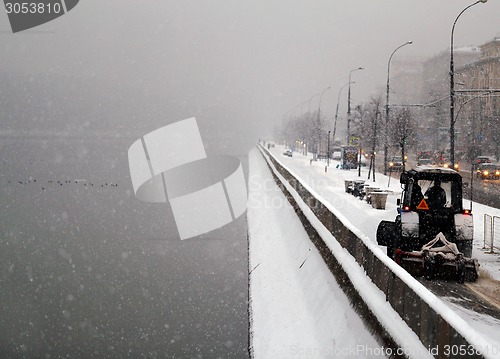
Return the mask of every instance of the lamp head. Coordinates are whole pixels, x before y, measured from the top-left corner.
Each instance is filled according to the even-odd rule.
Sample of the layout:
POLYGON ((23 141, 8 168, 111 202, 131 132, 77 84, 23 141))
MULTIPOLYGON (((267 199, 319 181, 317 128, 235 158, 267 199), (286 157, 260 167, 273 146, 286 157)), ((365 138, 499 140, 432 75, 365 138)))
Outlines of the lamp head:
MULTIPOLYGON (((406 43, 408 44, 412 44, 413 42, 411 40, 406 43)), ((483 0, 486 1, 488 0, 483 0)))
POLYGON ((488 2, 486 1, 488 0, 479 0, 479 2, 484 3, 488 2))

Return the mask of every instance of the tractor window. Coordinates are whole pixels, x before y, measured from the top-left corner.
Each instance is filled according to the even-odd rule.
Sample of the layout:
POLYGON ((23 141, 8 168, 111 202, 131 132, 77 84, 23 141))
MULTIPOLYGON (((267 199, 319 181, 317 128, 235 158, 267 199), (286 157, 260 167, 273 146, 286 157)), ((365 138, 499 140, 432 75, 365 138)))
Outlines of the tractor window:
POLYGON ((408 186, 408 190, 405 194, 405 198, 404 202, 406 206, 407 205, 409 204, 412 210, 416 210, 416 209, 420 203, 423 197, 422 190, 418 182, 414 182, 413 179, 409 181, 408 186))
POLYGON ((455 194, 456 190, 456 183, 451 181, 418 180, 418 184, 421 188, 421 192, 429 208, 432 210, 451 208, 459 208, 460 205, 455 194))

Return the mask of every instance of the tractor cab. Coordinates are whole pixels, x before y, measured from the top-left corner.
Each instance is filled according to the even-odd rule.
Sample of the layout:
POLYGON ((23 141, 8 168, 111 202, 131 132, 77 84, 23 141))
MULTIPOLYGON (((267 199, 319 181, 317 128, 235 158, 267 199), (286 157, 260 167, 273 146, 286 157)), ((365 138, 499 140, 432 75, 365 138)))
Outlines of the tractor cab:
POLYGON ((403 186, 402 198, 399 204, 399 211, 405 211, 443 213, 460 213, 463 211, 462 204, 462 178, 456 171, 452 170, 436 168, 417 168, 401 174, 400 181, 403 186))
POLYGON ((377 230, 377 244, 387 246, 387 255, 409 271, 412 265, 417 267, 417 273, 443 272, 447 269, 459 268, 459 280, 463 281, 466 277, 470 280, 477 280, 477 260, 470 259, 472 254, 473 230, 473 220, 471 212, 463 209, 462 200, 462 179, 459 173, 452 169, 421 166, 401 174, 400 181, 403 188, 401 199, 398 199, 398 212, 395 221, 382 221, 377 230), (443 247, 435 247, 437 242, 442 243, 443 247))

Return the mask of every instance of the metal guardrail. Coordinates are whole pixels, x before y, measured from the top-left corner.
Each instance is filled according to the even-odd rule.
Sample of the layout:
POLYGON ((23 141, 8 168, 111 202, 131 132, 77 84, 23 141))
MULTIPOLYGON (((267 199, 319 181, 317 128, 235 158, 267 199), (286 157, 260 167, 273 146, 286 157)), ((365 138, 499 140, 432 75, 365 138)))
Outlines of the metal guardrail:
POLYGON ((488 214, 484 214, 484 231, 483 250, 490 250, 486 253, 494 254, 500 251, 500 216, 492 216, 488 214))

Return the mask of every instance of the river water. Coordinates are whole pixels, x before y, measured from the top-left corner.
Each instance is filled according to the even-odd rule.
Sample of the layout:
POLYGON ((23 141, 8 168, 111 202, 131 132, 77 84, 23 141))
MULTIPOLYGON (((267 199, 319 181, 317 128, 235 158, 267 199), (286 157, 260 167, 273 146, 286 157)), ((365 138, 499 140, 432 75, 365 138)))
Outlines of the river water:
MULTIPOLYGON (((57 357, 86 358, 90 357, 171 358, 240 358, 248 356, 248 258, 247 225, 245 215, 225 227, 193 239, 180 241, 170 209, 165 204, 143 203, 135 198, 130 179, 126 150, 135 139, 85 138, 2 138, 0 142, 0 304, 0 357, 52 358, 57 357)), ((248 165, 247 158, 241 158, 246 171, 248 165)))

